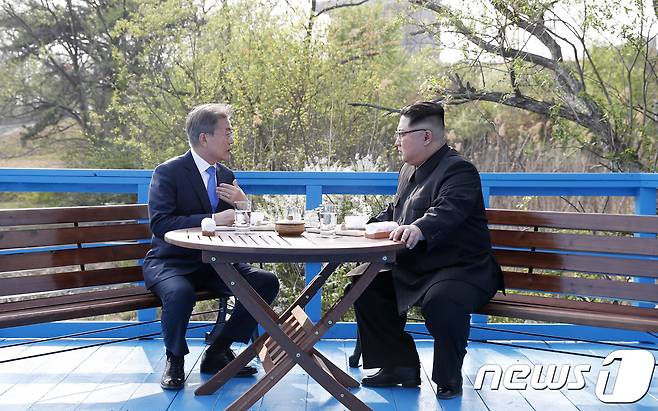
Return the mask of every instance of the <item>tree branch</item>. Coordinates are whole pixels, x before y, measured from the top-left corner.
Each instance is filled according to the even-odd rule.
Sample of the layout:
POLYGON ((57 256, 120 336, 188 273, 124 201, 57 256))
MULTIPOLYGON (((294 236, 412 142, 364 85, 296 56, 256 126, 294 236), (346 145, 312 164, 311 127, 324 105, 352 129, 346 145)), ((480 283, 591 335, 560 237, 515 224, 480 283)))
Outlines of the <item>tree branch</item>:
POLYGON ((316 17, 326 12, 327 12, 341 8, 347 7, 358 6, 363 4, 369 1, 370 0, 363 0, 352 3, 337 3, 331 6, 326 7, 315 14, 316 17))
POLYGON ((496 54, 502 57, 511 58, 521 58, 525 61, 552 69, 555 65, 552 60, 539 55, 512 48, 497 45, 490 42, 477 35, 464 24, 459 17, 454 14, 448 7, 434 3, 430 0, 409 0, 410 3, 426 8, 438 14, 444 14, 450 18, 450 22, 455 28, 456 32, 466 37, 470 42, 483 49, 491 53, 496 54))
POLYGON ((378 110, 387 111, 386 115, 394 114, 398 114, 402 111, 399 109, 391 108, 383 106, 370 103, 364 103, 354 102, 352 103, 347 103, 351 106, 356 107, 364 107, 373 108, 378 110))
POLYGON ((361 55, 359 55, 351 56, 345 59, 338 62, 339 65, 342 65, 356 61, 373 57, 377 56, 381 54, 380 52, 368 52, 361 55))
POLYGON ((544 22, 539 20, 531 22, 524 18, 515 10, 508 7, 507 3, 500 0, 492 0, 493 7, 510 20, 513 24, 529 33, 542 42, 549 50, 553 59, 559 62, 563 60, 561 48, 545 25, 544 22))

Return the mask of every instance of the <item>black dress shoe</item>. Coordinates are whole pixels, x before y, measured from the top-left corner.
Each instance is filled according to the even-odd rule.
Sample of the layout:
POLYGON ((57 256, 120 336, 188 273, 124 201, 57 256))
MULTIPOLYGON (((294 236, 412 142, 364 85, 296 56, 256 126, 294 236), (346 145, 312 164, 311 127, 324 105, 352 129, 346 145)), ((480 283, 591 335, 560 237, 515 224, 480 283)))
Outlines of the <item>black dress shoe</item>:
POLYGON ((462 390, 462 384, 447 384, 443 386, 437 386, 437 398, 446 400, 461 396, 463 391, 462 390))
POLYGON ((420 372, 420 367, 383 367, 375 374, 362 378, 362 386, 377 387, 391 387, 399 385, 403 387, 416 387, 421 385, 420 372))
MULTIPOLYGON (((201 360, 200 369, 200 373, 209 373, 214 374, 218 372, 231 362, 235 357, 231 349, 227 349, 220 351, 214 351, 209 349, 204 352, 201 360)), ((255 367, 247 365, 239 370, 235 375, 237 377, 247 377, 256 374, 257 370, 255 367)))
POLYGON ((185 380, 184 365, 184 357, 180 356, 167 355, 167 359, 165 369, 162 376, 160 384, 163 389, 170 390, 180 390, 184 385, 185 380))

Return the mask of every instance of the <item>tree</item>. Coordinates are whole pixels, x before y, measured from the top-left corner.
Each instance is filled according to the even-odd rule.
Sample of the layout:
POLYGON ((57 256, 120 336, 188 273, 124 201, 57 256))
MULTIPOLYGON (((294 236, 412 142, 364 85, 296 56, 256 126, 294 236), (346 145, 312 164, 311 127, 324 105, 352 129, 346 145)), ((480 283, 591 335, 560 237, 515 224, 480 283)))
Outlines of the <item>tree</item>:
POLYGON ((0 76, 5 87, 0 91, 0 111, 32 123, 23 138, 46 140, 67 130, 81 141, 73 148, 80 153, 71 164, 79 167, 148 168, 188 148, 183 124, 188 110, 198 104, 214 101, 228 102, 234 107, 236 138, 233 154, 238 169, 297 170, 312 167, 346 166, 365 158, 381 160, 361 162, 382 169, 395 169, 398 158, 391 149, 394 121, 363 110, 353 110, 347 102, 365 100, 396 106, 415 97, 416 83, 430 73, 424 54, 411 56, 400 46, 402 36, 395 10, 382 3, 361 0, 297 2, 226 0, 28 0, 23 3, 10 0, 0 0, 0 76))
POLYGON ((22 137, 26 139, 44 139, 75 126, 80 128, 86 136, 101 141, 105 135, 106 126, 95 117, 108 107, 113 92, 116 70, 112 58, 112 48, 122 40, 112 35, 112 28, 115 23, 136 8, 135 2, 94 0, 82 1, 45 1, 29 0, 19 3, 7 0, 1 0, 0 5, 0 28, 3 33, 0 45, 0 52, 3 57, 2 73, 7 80, 0 95, 4 117, 23 119, 32 123, 22 137))
POLYGON ((433 79, 436 98, 448 104, 462 104, 474 101, 487 101, 537 113, 552 119, 557 123, 556 131, 566 120, 585 128, 589 133, 568 132, 557 136, 598 156, 602 165, 613 171, 656 171, 658 163, 658 145, 654 142, 658 129, 658 79, 655 39, 656 12, 650 14, 643 0, 589 2, 585 0, 484 0, 461 4, 428 0, 408 0, 413 4, 432 13, 436 21, 421 24, 423 32, 432 34, 443 46, 451 46, 448 33, 454 33, 463 51, 463 59, 433 79), (483 76, 486 68, 501 73, 495 78, 483 76), (615 16, 624 16, 621 22, 614 22, 615 16), (621 41, 605 40, 608 35, 621 41))
POLYGON ((224 101, 233 105, 236 139, 233 155, 237 167, 244 169, 298 170, 310 165, 349 164, 357 157, 371 156, 385 158, 392 141, 380 135, 392 135, 393 122, 370 113, 351 109, 347 103, 356 99, 366 99, 398 105, 414 87, 418 66, 399 47, 399 22, 384 13, 384 5, 378 4, 349 7, 343 2, 320 7, 312 4, 284 6, 279 2, 262 0, 219 3, 212 8, 179 9, 176 1, 161 1, 142 6, 139 14, 117 26, 121 36, 141 45, 137 53, 126 52, 126 46, 114 53, 120 61, 115 65, 126 68, 118 74, 119 88, 108 113, 125 122, 125 129, 118 129, 115 138, 140 156, 145 166, 151 166, 185 149, 187 144, 183 128, 184 117, 191 106, 208 101, 224 101), (132 66, 143 68, 139 73, 132 66))

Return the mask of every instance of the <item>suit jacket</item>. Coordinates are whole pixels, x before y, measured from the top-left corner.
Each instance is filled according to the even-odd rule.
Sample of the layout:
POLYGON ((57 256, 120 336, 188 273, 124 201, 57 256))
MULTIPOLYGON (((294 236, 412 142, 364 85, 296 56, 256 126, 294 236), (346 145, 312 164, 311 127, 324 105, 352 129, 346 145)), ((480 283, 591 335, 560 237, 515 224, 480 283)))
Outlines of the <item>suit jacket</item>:
MULTIPOLYGON (((216 210, 212 210, 205 186, 190 150, 185 154, 166 161, 155 169, 150 183, 148 203, 150 226, 153 234, 152 245, 145 258, 143 265, 143 273, 146 287, 150 288, 156 283, 172 276, 189 274, 201 268, 203 264, 201 260, 201 251, 175 246, 164 241, 164 236, 168 231, 184 228, 200 227, 202 218, 211 217, 212 213, 220 212, 233 207, 229 204, 220 200, 216 210)), ((234 173, 223 165, 217 164, 216 184, 225 183, 231 184, 234 179, 234 173)))
POLYGON ((391 266, 399 313, 403 313, 419 302, 432 285, 442 280, 455 280, 467 282, 493 296, 497 289, 503 289, 501 270, 492 253, 489 231, 486 218, 479 173, 471 163, 465 160, 454 150, 444 145, 419 168, 406 164, 400 170, 396 195, 386 209, 370 221, 397 221, 400 225, 413 224, 420 228, 425 238, 412 249, 400 251, 397 255, 395 264, 391 266))

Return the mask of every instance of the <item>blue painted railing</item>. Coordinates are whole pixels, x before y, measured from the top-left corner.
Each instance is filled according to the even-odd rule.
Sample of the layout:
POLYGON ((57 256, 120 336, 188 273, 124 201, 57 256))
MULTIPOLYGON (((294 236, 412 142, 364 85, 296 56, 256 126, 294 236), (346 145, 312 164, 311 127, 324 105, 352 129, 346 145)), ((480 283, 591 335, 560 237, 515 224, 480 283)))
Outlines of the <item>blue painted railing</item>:
MULTIPOLYGON (((640 173, 614 174, 557 173, 483 173, 481 177, 486 206, 492 196, 601 196, 630 197, 634 199, 636 214, 653 215, 656 211, 656 191, 658 187, 658 174, 640 173)), ((305 195, 307 208, 317 207, 322 201, 322 194, 395 194, 397 179, 397 172, 279 172, 237 171, 236 177, 245 191, 250 194, 288 194, 305 195)), ((152 170, 34 169, 20 169, 0 168, 0 192, 76 192, 99 193, 131 193, 136 195, 138 203, 146 203, 152 170)), ((354 336, 354 324, 346 323, 335 326, 327 337, 354 336)), ((14 336, 43 336, 49 333, 42 327, 18 327, 14 336)), ((320 319, 320 301, 318 296, 306 307, 311 319, 320 319)), ((320 264, 308 264, 306 270, 307 281, 319 271, 320 264)), ((580 334, 584 329, 590 337, 597 333, 590 327, 579 327, 577 333, 567 326, 563 332, 580 334)), ((154 310, 142 310, 138 316, 140 321, 154 319, 154 310)), ((69 323, 72 331, 95 326, 92 324, 83 325, 77 323, 69 323)), ((475 330, 476 338, 505 338, 501 335, 479 334, 475 330)), ((633 333, 620 331, 616 334, 619 339, 632 338, 633 333)), ((499 329, 512 329, 518 325, 501 325, 499 329)), ((474 323, 484 323, 484 316, 478 316, 474 323)), ((0 336, 9 336, 1 330, 0 336)), ((150 325, 141 328, 151 329, 150 325)), ((602 331, 602 335, 611 335, 602 331)))

